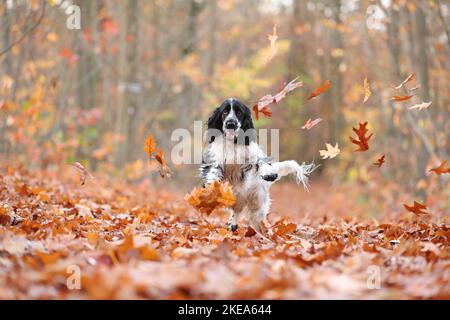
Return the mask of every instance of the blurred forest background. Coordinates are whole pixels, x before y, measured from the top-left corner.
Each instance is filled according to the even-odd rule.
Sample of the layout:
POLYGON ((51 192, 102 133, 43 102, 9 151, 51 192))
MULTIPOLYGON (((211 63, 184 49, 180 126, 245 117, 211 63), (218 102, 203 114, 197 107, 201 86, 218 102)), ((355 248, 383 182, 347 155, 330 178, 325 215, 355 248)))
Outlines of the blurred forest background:
POLYGON ((321 162, 318 152, 327 143, 339 143, 342 153, 335 159, 323 163, 315 179, 320 175, 330 182, 366 183, 378 179, 374 188, 384 188, 388 183, 412 191, 426 190, 432 182, 438 188, 444 188, 445 174, 427 182, 428 169, 449 158, 450 64, 450 2, 443 0, 316 0, 210 0, 98 1, 80 0, 72 2, 81 8, 81 30, 67 29, 67 6, 73 1, 1 0, 0 5, 0 161, 12 164, 22 163, 28 168, 55 168, 78 161, 94 172, 101 172, 135 181, 151 176, 155 181, 160 179, 155 167, 149 167, 147 156, 143 150, 145 138, 151 133, 166 153, 167 161, 175 173, 172 182, 193 184, 196 166, 175 166, 170 162, 171 134, 175 128, 193 129, 193 120, 206 120, 210 112, 227 97, 237 97, 250 106, 266 93, 275 93, 283 83, 299 76, 305 85, 273 108, 273 116, 256 121, 257 128, 280 128, 280 158, 321 162), (374 133, 370 152, 356 153, 348 138, 358 122, 369 121, 369 130, 374 133), (420 85, 413 98, 404 102, 392 102, 393 88, 411 73, 416 73, 416 80, 410 87, 420 85), (307 94, 326 80, 330 80, 333 86, 327 93, 305 104, 307 94), (278 27, 277 54, 267 63, 272 50, 267 37, 274 26, 278 27), (300 129, 307 119, 321 117, 324 121, 310 131, 300 129), (370 80, 372 97, 363 105, 365 76, 370 80), (424 110, 408 110, 407 106, 431 100, 432 106, 424 110), (381 154, 386 154, 386 164, 380 170, 372 164, 381 154))

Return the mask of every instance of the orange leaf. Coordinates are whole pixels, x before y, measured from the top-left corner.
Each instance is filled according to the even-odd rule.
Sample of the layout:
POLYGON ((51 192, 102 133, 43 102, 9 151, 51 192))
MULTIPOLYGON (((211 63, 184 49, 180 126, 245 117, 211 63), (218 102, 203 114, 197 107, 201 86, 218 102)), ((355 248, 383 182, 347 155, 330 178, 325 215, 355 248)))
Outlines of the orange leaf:
POLYGON ((429 171, 432 172, 434 172, 439 175, 447 173, 450 173, 450 166, 446 168, 447 161, 445 160, 441 162, 441 163, 438 167, 430 169, 429 171))
POLYGON ((145 143, 144 151, 148 154, 149 159, 151 159, 154 152, 155 152, 156 148, 156 147, 154 139, 152 135, 150 135, 146 138, 145 143))
POLYGON ((427 206, 416 201, 415 200, 413 206, 409 206, 405 204, 403 204, 404 208, 408 211, 413 213, 416 215, 424 214, 428 214, 429 213, 425 211, 427 208, 427 206))
POLYGON ((369 147, 368 142, 373 135, 373 133, 369 134, 371 135, 365 136, 368 131, 367 126, 368 122, 367 121, 363 123, 359 123, 359 127, 358 129, 354 128, 351 129, 357 134, 358 138, 358 140, 351 137, 350 136, 350 141, 354 144, 358 145, 359 147, 356 151, 365 151, 369 149, 369 147))
POLYGON ((390 99, 393 101, 397 101, 397 102, 401 101, 405 101, 411 99, 409 98, 413 97, 413 95, 408 95, 404 96, 395 96, 390 99))
POLYGON ((166 164, 163 152, 161 149, 157 149, 156 151, 155 160, 159 162, 160 166, 160 173, 161 177, 169 177, 171 176, 171 172, 167 164, 166 164))
POLYGON ((308 100, 312 99, 320 95, 325 92, 332 87, 331 81, 329 80, 325 80, 325 81, 321 86, 317 87, 315 91, 309 95, 308 100))
POLYGON ((199 211, 202 213, 211 214, 215 209, 223 207, 230 207, 234 205, 236 201, 232 191, 232 187, 227 183, 229 182, 222 183, 218 181, 214 181, 214 182, 210 184, 203 188, 194 188, 190 194, 185 195, 185 200, 199 211))

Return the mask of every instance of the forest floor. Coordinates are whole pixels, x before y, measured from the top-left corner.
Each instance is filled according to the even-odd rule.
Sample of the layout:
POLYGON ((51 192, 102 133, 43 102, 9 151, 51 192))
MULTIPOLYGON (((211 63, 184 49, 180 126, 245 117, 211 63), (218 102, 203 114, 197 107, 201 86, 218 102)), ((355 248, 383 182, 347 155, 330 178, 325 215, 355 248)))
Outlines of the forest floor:
POLYGON ((136 298, 161 299, 375 299, 450 298, 450 239, 449 216, 437 206, 430 205, 430 214, 417 216, 402 210, 402 204, 376 197, 371 205, 366 195, 358 194, 358 188, 331 186, 323 182, 313 182, 310 194, 291 183, 275 184, 272 194, 274 201, 269 220, 269 240, 254 234, 243 221, 235 234, 225 228, 226 216, 218 212, 207 217, 198 213, 183 200, 184 194, 156 188, 147 179, 137 185, 100 178, 90 179, 82 187, 73 172, 27 171, 23 169, 3 167, 0 171, 0 299, 132 299, 136 298))

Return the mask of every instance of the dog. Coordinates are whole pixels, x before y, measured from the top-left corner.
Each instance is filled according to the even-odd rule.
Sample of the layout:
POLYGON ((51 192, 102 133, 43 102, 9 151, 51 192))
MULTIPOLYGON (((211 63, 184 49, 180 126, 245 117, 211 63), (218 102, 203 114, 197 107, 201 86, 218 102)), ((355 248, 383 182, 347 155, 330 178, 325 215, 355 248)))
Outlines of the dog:
POLYGON ((230 182, 236 202, 229 210, 230 216, 227 226, 233 232, 237 230, 239 218, 246 216, 251 227, 259 234, 263 234, 264 222, 269 212, 270 204, 269 189, 272 184, 287 175, 292 174, 296 177, 298 184, 303 184, 304 188, 308 190, 308 176, 316 168, 313 163, 300 165, 294 160, 278 162, 272 162, 265 154, 256 142, 256 132, 254 128, 251 111, 244 103, 234 98, 229 98, 213 111, 207 122, 206 145, 200 170, 200 176, 205 186, 217 180, 230 182))

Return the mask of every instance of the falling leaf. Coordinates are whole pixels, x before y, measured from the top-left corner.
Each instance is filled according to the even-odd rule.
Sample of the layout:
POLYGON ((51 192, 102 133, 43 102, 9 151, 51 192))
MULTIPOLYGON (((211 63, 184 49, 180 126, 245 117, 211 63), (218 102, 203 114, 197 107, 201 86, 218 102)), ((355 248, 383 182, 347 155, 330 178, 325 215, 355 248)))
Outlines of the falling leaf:
POLYGON ((385 162, 385 155, 382 155, 381 157, 377 159, 375 163, 372 164, 375 165, 379 167, 380 168, 385 162))
POLYGON ((408 211, 413 213, 416 215, 424 214, 428 214, 427 210, 426 212, 427 206, 416 201, 415 200, 413 206, 409 206, 405 204, 403 204, 404 208, 408 211))
POLYGON ((171 177, 172 174, 170 169, 165 161, 165 159, 164 154, 162 149, 156 149, 156 144, 152 135, 150 135, 146 138, 145 143, 144 150, 147 154, 150 161, 154 159, 158 162, 160 166, 159 168, 159 172, 162 178, 169 177, 171 177))
POLYGON ((171 172, 167 164, 166 164, 163 152, 161 149, 158 149, 154 152, 156 152, 155 156, 155 160, 160 164, 160 173, 161 177, 166 178, 164 177, 169 177, 171 176, 171 172))
POLYGON ((338 143, 336 143, 334 147, 330 144, 326 143, 326 150, 319 150, 320 156, 324 159, 328 158, 331 159, 337 156, 340 152, 340 150, 338 146, 338 143))
POLYGON ((411 88, 406 89, 411 92, 418 90, 421 86, 422 85, 417 85, 411 88))
POLYGON ((365 77, 364 82, 364 90, 365 94, 363 102, 364 103, 368 100, 372 93, 370 89, 370 85, 368 80, 367 77, 365 77))
POLYGON ((84 185, 86 181, 87 177, 93 178, 92 177, 92 176, 83 165, 79 162, 76 162, 71 165, 76 168, 78 171, 80 175, 80 181, 81 185, 84 185))
POLYGON ((397 102, 409 100, 412 96, 413 98, 413 95, 408 95, 404 96, 394 96, 390 99, 393 101, 397 101, 397 102))
POLYGON ((325 81, 321 86, 317 87, 315 91, 309 95, 308 100, 312 99, 320 95, 325 92, 332 87, 331 81, 329 80, 325 80, 325 81))
POLYGON ((368 142, 373 135, 373 133, 369 134, 371 135, 365 136, 368 131, 367 126, 368 122, 367 121, 363 123, 359 123, 359 129, 353 128, 352 129, 356 134, 358 136, 358 140, 351 137, 350 136, 350 141, 354 144, 358 145, 359 147, 356 151, 365 151, 369 149, 369 147, 368 142))
POLYGON ((407 83, 411 81, 415 78, 415 73, 408 75, 408 77, 401 83, 397 86, 391 86, 395 89, 400 89, 407 83))
POLYGON ((231 184, 230 186, 228 182, 222 183, 218 181, 214 181, 214 182, 210 184, 203 188, 194 188, 191 193, 186 195, 185 198, 186 201, 202 213, 211 214, 215 209, 225 207, 230 207, 234 205, 236 201, 236 199, 233 194, 231 184))
POLYGON ((424 103, 417 104, 410 107, 409 108, 410 110, 414 109, 418 109, 420 110, 428 108, 432 103, 433 102, 422 102, 424 103))
POLYGON ((154 139, 152 135, 149 135, 146 139, 145 141, 145 145, 144 150, 148 155, 149 159, 152 159, 153 155, 153 154, 156 150, 156 145, 154 139))
POLYGON ((306 123, 300 128, 310 130, 312 128, 322 121, 322 119, 320 118, 318 118, 314 120, 308 119, 306 123))
POLYGON ((269 117, 270 117, 272 113, 269 107, 272 104, 280 102, 281 100, 285 98, 287 94, 296 89, 303 86, 303 82, 297 81, 298 77, 297 77, 291 81, 282 88, 278 93, 274 95, 268 94, 259 99, 257 103, 252 108, 255 113, 255 116, 258 121, 259 117, 259 112, 260 112, 269 117))
POLYGON ((273 57, 277 54, 278 48, 276 44, 276 42, 278 38, 276 25, 274 25, 272 34, 268 35, 268 39, 270 43, 271 53, 266 62, 266 63, 273 59, 273 57))
POLYGON ((445 160, 441 162, 441 163, 438 167, 430 169, 429 171, 432 172, 434 172, 439 175, 443 174, 450 173, 450 166, 446 168, 447 160, 445 160))

